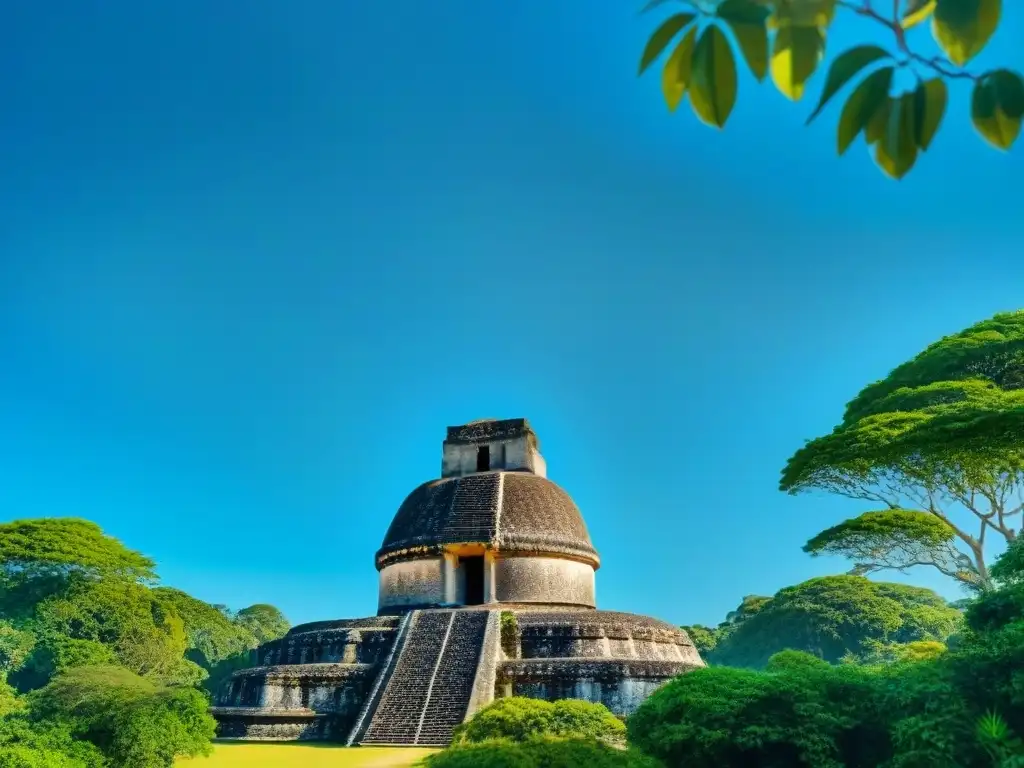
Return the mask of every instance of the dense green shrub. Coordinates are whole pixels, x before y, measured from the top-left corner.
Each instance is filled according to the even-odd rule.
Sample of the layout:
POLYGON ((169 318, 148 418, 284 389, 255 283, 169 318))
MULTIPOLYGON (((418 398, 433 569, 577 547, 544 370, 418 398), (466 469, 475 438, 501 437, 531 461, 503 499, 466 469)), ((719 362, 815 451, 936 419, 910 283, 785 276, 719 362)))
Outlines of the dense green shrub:
POLYGON ((0 719, 0 768, 103 768, 105 763, 101 752, 90 743, 74 739, 69 730, 58 725, 31 721, 25 716, 7 716, 0 719))
POLYGON ((76 738, 93 743, 115 768, 166 768, 173 764, 175 757, 205 754, 215 733, 215 722, 208 712, 208 700, 199 690, 187 687, 164 687, 120 667, 86 667, 72 669, 56 677, 45 687, 29 695, 30 712, 35 721, 61 724, 76 738))
POLYGON ((22 709, 23 703, 22 698, 18 696, 16 690, 11 686, 0 676, 0 718, 22 709))
POLYGON ((984 593, 970 603, 965 612, 965 620, 969 628, 976 632, 984 633, 998 630, 1013 622, 1024 619, 1024 583, 1015 583, 1005 588, 984 593))
POLYGON ((621 741, 625 735, 625 725, 604 706, 586 701, 566 699, 554 702, 516 697, 501 698, 483 709, 456 729, 455 741, 466 743, 502 739, 519 742, 542 736, 602 739, 608 741, 621 741))
POLYGON ((54 634, 35 647, 21 668, 11 675, 11 681, 21 691, 33 690, 44 685, 56 675, 73 667, 100 666, 112 666, 117 664, 116 655, 110 647, 93 640, 82 640, 54 634))
POLYGON ((790 653, 775 659, 773 666, 781 671, 771 673, 722 667, 697 670, 675 680, 655 692, 628 721, 629 742, 669 765, 685 765, 694 768, 733 766, 761 766, 767 768, 838 768, 842 766, 878 767, 879 746, 884 750, 886 737, 872 703, 872 672, 858 667, 835 667, 790 653))
POLYGON ((926 661, 938 658, 948 651, 947 644, 933 640, 919 640, 906 643, 871 643, 866 645, 866 651, 859 657, 852 656, 845 660, 853 663, 870 664, 902 664, 926 661))
MULTIPOLYGON (((1014 546, 993 568, 1000 586, 983 593, 966 605, 966 621, 954 647, 946 648, 938 641, 911 640, 899 630, 910 623, 913 632, 945 620, 945 614, 924 591, 916 602, 913 591, 901 593, 912 610, 901 618, 886 601, 885 590, 875 592, 881 600, 823 615, 838 632, 860 633, 848 620, 857 616, 885 619, 896 632, 882 641, 861 638, 859 661, 874 662, 869 665, 833 665, 816 662, 806 654, 788 650, 770 657, 762 671, 721 667, 698 670, 673 681, 653 694, 629 721, 630 742, 670 765, 725 768, 804 766, 819 768, 1023 768, 1024 760, 1024 654, 1024 585, 1018 573, 1024 562, 1014 546)), ((780 636, 808 626, 805 620, 825 606, 819 600, 798 600, 791 593, 788 629, 783 612, 771 619, 780 636)), ((737 627, 727 643, 779 609, 770 604, 737 627)), ((826 589, 835 597, 835 587, 852 596, 863 590, 834 582, 826 589)))
POLYGON ((427 757, 424 761, 425 768, 658 768, 656 761, 634 750, 627 750, 613 747, 595 740, 536 738, 521 742, 494 740, 471 744, 461 744, 427 757))
POLYGON ((829 664, 809 652, 794 650, 785 650, 777 653, 769 658, 765 668, 766 672, 780 672, 793 669, 819 669, 829 664))

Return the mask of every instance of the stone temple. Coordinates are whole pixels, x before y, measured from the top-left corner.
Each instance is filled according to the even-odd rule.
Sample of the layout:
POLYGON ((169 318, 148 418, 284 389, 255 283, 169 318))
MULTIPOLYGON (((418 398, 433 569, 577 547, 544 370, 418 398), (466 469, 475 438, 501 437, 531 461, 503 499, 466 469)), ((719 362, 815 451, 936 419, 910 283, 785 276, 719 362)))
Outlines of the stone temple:
POLYGON ((326 740, 365 745, 448 745, 455 727, 497 697, 520 696, 551 700, 574 698, 603 703, 618 715, 629 715, 658 685, 704 664, 684 630, 645 616, 596 610, 595 573, 601 563, 578 508, 566 492, 548 479, 536 436, 525 419, 479 421, 446 430, 440 478, 419 485, 400 506, 374 559, 379 575, 378 613, 376 617, 315 622, 294 627, 286 636, 254 650, 254 667, 236 673, 219 694, 212 710, 222 738, 261 740, 326 740))

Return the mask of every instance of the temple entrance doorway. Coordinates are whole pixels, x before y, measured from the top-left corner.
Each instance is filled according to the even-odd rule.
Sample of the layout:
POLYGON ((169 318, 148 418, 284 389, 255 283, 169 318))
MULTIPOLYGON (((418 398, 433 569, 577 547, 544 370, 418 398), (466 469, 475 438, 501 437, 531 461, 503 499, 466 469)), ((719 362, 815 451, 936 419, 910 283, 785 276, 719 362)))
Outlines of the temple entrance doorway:
POLYGON ((484 556, 460 557, 460 564, 465 580, 465 605, 481 605, 484 601, 484 556))

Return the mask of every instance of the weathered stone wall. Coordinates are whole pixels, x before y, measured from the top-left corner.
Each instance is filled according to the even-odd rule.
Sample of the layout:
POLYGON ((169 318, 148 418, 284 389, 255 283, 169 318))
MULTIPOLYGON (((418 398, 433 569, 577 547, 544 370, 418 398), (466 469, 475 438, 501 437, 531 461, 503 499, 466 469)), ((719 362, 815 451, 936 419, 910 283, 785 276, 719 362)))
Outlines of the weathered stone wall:
POLYGON ((500 619, 500 611, 494 610, 488 612, 488 617, 483 641, 473 683, 473 689, 464 719, 468 720, 472 715, 493 701, 495 693, 497 666, 501 656, 500 619))
POLYGON ((572 560, 552 557, 525 556, 521 557, 512 556, 497 559, 494 565, 494 572, 496 597, 499 602, 512 603, 570 604, 591 607, 595 607, 595 574, 593 566, 572 560))
POLYGON ((631 614, 591 610, 515 610, 518 635, 517 647, 498 666, 495 687, 497 696, 520 696, 550 700, 577 698, 602 703, 619 716, 631 714, 648 695, 675 676, 705 666, 686 633, 678 628, 653 618, 631 614))
POLYGON ((546 464, 535 448, 532 441, 525 437, 517 437, 512 439, 498 439, 469 443, 445 443, 443 450, 441 477, 459 477, 477 472, 477 456, 480 447, 487 446, 489 450, 490 470, 529 471, 546 478, 546 464))
POLYGON ((676 676, 693 668, 689 665, 677 662, 625 661, 610 659, 581 660, 577 659, 530 659, 509 661, 500 664, 496 682, 496 694, 503 696, 513 695, 552 701, 569 698, 580 699, 603 704, 617 715, 626 716, 633 713, 645 699, 659 687, 676 676))
POLYGON ((377 664, 383 659, 391 645, 395 630, 391 628, 341 628, 316 630, 289 635, 261 646, 256 653, 258 667, 285 664, 339 663, 354 664, 377 664))
POLYGON ((374 664, 287 664, 253 668, 236 674, 218 697, 217 704, 223 707, 257 707, 294 710, 311 709, 317 712, 346 713, 354 706, 360 705, 376 671, 374 664))
POLYGON ((685 631, 660 620, 633 614, 605 611, 585 611, 516 611, 519 633, 520 657, 526 659, 603 658, 684 664, 693 667, 701 667, 705 664, 685 631))
POLYGON ((343 739, 354 722, 397 633, 398 620, 390 617, 371 618, 322 622, 296 626, 285 637, 262 646, 254 653, 260 666, 237 672, 219 693, 212 711, 218 722, 218 735, 224 738, 260 740, 343 739))
POLYGON ((379 574, 379 610, 407 607, 439 605, 444 604, 444 558, 439 556, 393 563, 384 567, 379 574))
POLYGON ((335 739, 344 732, 345 725, 328 716, 318 715, 311 711, 294 711, 274 713, 269 710, 257 708, 222 708, 214 707, 211 711, 218 720, 218 738, 261 741, 324 740, 335 739))

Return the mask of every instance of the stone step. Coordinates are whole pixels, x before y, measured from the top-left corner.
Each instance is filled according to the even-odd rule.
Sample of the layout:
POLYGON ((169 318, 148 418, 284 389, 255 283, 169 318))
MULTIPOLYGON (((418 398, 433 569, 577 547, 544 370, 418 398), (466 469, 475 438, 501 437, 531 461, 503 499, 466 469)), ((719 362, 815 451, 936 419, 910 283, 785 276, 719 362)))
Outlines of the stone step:
POLYGON ((469 703, 484 637, 488 611, 430 610, 416 612, 408 637, 391 677, 360 743, 373 744, 443 746, 451 742, 453 729, 464 719, 469 703))

